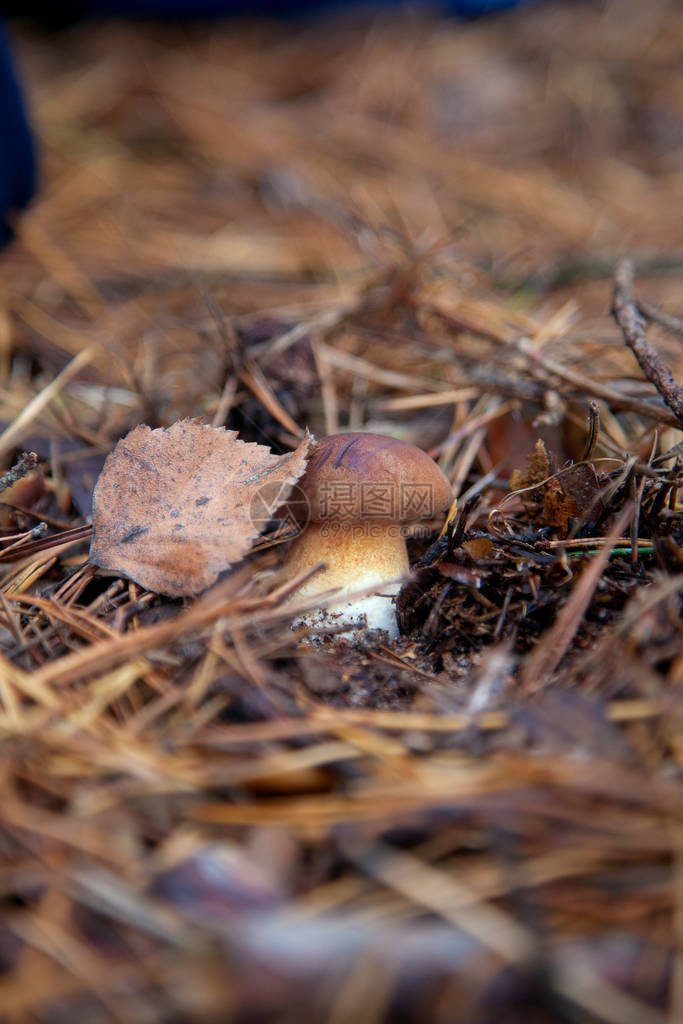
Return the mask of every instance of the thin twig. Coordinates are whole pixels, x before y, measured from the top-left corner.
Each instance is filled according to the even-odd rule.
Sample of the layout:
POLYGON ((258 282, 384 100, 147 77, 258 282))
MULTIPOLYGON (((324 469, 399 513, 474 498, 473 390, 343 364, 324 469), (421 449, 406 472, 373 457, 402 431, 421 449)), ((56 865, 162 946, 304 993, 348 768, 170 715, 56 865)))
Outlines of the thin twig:
POLYGON ((650 321, 657 324, 672 333, 683 335, 683 319, 666 314, 662 312, 656 307, 641 300, 636 300, 637 309, 641 315, 650 321))
POLYGON ((588 374, 581 373, 537 351, 530 339, 522 337, 518 343, 519 349, 537 366, 572 385, 583 395, 590 394, 609 402, 612 407, 618 410, 631 411, 669 425, 678 426, 678 417, 672 415, 658 403, 621 393, 615 388, 594 379, 588 374))
POLYGON ((57 376, 48 384, 26 405, 22 411, 0 436, 0 453, 8 451, 13 447, 33 422, 68 383, 72 379, 87 365, 92 361, 96 353, 95 347, 91 347, 83 350, 71 360, 57 376))
POLYGON ((523 672, 523 687, 527 693, 535 693, 546 685, 567 651, 580 625, 583 616, 590 602, 601 575, 610 557, 610 549, 621 535, 624 528, 630 521, 634 513, 634 506, 630 503, 622 512, 606 539, 606 545, 590 564, 579 579, 556 621, 543 640, 530 655, 523 672))
POLYGON ((617 267, 612 306, 612 313, 623 334, 625 342, 635 356, 644 374, 653 384, 680 423, 683 425, 683 390, 677 383, 670 369, 663 363, 654 349, 647 340, 645 329, 645 321, 639 312, 633 293, 633 263, 629 260, 622 260, 617 267))
POLYGON ((600 412, 598 402, 591 401, 589 408, 589 431, 585 449, 580 461, 585 462, 589 461, 593 454, 598 439, 600 427, 600 412))
POLYGON ((38 456, 33 452, 23 452, 17 462, 8 470, 0 476, 0 493, 11 486, 20 479, 31 473, 38 463, 38 456))

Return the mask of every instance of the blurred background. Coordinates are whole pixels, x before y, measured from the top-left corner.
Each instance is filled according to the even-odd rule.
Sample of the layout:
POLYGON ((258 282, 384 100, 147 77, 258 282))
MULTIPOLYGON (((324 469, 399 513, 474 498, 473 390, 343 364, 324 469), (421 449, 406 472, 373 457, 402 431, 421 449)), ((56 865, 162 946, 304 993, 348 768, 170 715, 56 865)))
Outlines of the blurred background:
MULTIPOLYGON (((679 6, 663 0, 648 5, 618 0, 596 3, 535 3, 484 19, 437 18, 421 5, 361 12, 354 6, 277 21, 77 21, 54 30, 38 22, 13 21, 10 30, 37 142, 40 188, 28 214, 19 223, 19 240, 3 255, 1 287, 17 317, 15 341, 27 358, 37 354, 54 370, 70 350, 35 323, 35 306, 57 318, 61 329, 108 319, 107 333, 125 355, 124 366, 107 366, 108 384, 121 385, 132 367, 145 392, 146 418, 165 424, 189 412, 214 414, 226 368, 225 345, 206 344, 206 334, 217 331, 207 296, 259 344, 307 311, 346 308, 364 287, 418 263, 468 297, 504 296, 518 312, 563 308, 574 337, 590 333, 595 372, 613 374, 620 356, 604 344, 619 336, 609 319, 606 283, 620 254, 632 254, 639 274, 657 274, 656 300, 665 306, 675 298, 681 259, 681 22, 679 6)), ((325 420, 319 397, 298 395, 298 408, 314 429, 385 418, 358 382, 352 413, 347 398, 325 420)), ((371 338, 378 361, 397 360, 396 371, 409 372, 424 357, 409 342, 400 351, 376 330, 371 338)), ((111 436, 127 429, 140 413, 115 401, 99 411, 111 436)), ((351 355, 362 355, 370 341, 361 334, 335 343, 351 355)), ((352 383, 339 364, 342 388, 352 383)))

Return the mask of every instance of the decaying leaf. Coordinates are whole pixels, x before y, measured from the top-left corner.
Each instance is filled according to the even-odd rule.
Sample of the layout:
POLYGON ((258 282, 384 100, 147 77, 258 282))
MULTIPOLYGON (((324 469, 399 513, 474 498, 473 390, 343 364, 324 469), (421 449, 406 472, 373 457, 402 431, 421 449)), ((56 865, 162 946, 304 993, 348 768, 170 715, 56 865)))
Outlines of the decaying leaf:
POLYGON ((526 471, 514 470, 510 479, 511 490, 520 492, 520 497, 526 510, 533 518, 535 525, 552 527, 561 537, 567 534, 571 520, 592 509, 596 516, 604 507, 599 495, 600 485, 594 467, 589 464, 581 463, 558 470, 554 458, 548 454, 543 441, 539 439, 536 443, 535 450, 529 457, 526 471))
POLYGON ((259 524, 250 513, 251 502, 262 486, 276 487, 283 500, 304 471, 311 442, 308 433, 295 452, 280 456, 261 445, 239 441, 236 432, 208 426, 196 420, 181 420, 167 429, 138 426, 120 441, 105 463, 93 495, 93 537, 89 559, 96 565, 129 577, 149 589, 175 597, 198 593, 213 583, 219 573, 241 559, 259 533, 259 524))
POLYGON ((487 537, 478 537, 463 542, 462 547, 473 560, 478 561, 494 558, 495 550, 494 545, 491 539, 487 537))
POLYGON ((552 472, 551 463, 543 440, 539 438, 536 442, 534 452, 528 456, 527 469, 523 472, 517 469, 513 470, 510 479, 510 488, 514 491, 535 486, 542 483, 552 472))

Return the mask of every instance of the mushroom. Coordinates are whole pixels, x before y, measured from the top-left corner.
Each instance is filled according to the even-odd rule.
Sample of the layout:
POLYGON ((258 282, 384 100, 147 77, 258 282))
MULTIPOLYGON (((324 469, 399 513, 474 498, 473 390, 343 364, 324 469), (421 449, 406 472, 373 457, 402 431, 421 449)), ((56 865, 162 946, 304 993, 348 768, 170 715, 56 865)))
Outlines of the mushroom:
POLYGON ((297 619, 295 625, 345 627, 341 635, 350 636, 362 628, 385 631, 391 640, 399 634, 393 598, 409 568, 405 537, 409 521, 436 519, 448 509, 451 498, 451 485, 435 462, 420 448, 389 436, 364 432, 332 435, 321 439, 298 486, 308 502, 308 519, 299 535, 293 543, 284 566, 288 574, 297 575, 324 562, 325 569, 312 576, 293 593, 291 599, 309 598, 334 589, 340 591, 333 604, 306 612, 297 619), (358 597, 348 596, 358 591, 371 589, 371 593, 358 597))

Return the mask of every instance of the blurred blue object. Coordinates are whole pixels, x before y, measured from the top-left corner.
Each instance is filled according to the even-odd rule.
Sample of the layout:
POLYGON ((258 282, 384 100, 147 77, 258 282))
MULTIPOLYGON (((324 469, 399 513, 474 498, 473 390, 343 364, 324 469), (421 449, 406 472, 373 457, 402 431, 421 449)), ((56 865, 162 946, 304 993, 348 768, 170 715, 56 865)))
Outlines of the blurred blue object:
MULTIPOLYGON (((73 0, 65 5, 60 5, 60 11, 72 18, 95 16, 128 16, 164 18, 199 18, 237 15, 293 15, 349 8, 419 6, 419 1, 408 4, 403 0, 252 0, 248 3, 243 0, 73 0)), ((515 6, 529 0, 422 0, 423 5, 437 11, 468 17, 475 17, 515 6)), ((32 0, 24 0, 16 8, 16 13, 34 13, 39 18, 39 6, 32 12, 32 0)))
POLYGON ((7 38, 0 23, 0 245, 6 243, 12 236, 9 220, 15 212, 26 206, 36 192, 36 168, 35 149, 7 38))
MULTIPOLYGON (((0 21, 0 247, 12 237, 11 222, 14 215, 28 204, 36 191, 37 177, 35 148, 6 35, 0 21)), ((230 15, 298 15, 349 8, 401 6, 400 0, 366 3, 360 0, 256 0, 250 3, 238 0, 72 0, 59 8, 60 16, 66 21, 87 17, 119 16, 154 17, 169 19, 225 16, 230 15)), ((467 17, 476 17, 515 6, 529 0, 444 0, 425 4, 436 11, 467 17)), ((6 12, 42 19, 47 9, 39 3, 24 0, 20 3, 3 5, 6 12)), ((52 21, 56 15, 54 10, 49 17, 52 21)))

